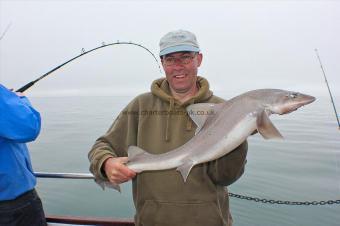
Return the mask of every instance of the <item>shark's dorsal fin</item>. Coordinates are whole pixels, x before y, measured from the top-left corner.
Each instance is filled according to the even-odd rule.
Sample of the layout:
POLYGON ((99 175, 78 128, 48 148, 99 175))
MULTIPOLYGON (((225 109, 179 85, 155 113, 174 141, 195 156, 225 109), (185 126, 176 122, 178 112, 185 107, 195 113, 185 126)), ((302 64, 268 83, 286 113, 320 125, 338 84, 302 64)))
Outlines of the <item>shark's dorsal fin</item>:
POLYGON ((222 104, 206 103, 197 103, 199 104, 194 104, 190 105, 186 108, 187 112, 190 117, 194 122, 196 124, 197 128, 195 132, 195 135, 200 131, 209 117, 218 112, 222 109, 224 105, 221 103, 222 104))
POLYGON ((283 139, 283 137, 278 130, 273 124, 265 111, 262 111, 257 117, 256 121, 257 127, 258 132, 266 139, 283 139))
POLYGON ((151 155, 142 149, 136 146, 129 146, 128 149, 128 161, 131 161, 135 159, 143 156, 144 155, 151 155))

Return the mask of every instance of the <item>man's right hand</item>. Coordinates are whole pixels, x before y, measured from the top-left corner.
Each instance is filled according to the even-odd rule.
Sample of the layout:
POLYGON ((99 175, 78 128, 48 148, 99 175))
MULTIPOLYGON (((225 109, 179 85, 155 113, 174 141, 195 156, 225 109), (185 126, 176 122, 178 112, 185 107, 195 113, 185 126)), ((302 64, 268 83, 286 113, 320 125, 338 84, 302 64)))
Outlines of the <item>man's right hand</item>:
POLYGON ((136 176, 136 173, 128 168, 125 164, 128 160, 128 157, 111 157, 113 158, 109 158, 104 162, 103 167, 105 172, 108 179, 111 183, 118 184, 123 183, 130 180, 131 179, 136 176))

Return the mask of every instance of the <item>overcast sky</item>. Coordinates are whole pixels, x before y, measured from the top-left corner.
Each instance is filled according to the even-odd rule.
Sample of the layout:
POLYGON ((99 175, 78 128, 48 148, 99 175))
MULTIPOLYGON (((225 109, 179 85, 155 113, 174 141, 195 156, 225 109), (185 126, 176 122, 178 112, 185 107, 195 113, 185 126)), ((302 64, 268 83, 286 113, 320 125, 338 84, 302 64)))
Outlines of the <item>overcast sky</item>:
MULTIPOLYGON (((0 34, 2 35, 6 28, 10 24, 9 30, 0 41, 0 82, 9 87, 18 88, 43 74, 67 60, 81 53, 82 48, 88 50, 101 45, 102 42, 109 43, 117 41, 130 41, 142 44, 158 55, 159 49, 158 45, 160 37, 169 31, 177 29, 186 29, 196 33, 204 58, 199 74, 209 80, 212 89, 216 94, 231 93, 237 94, 248 90, 260 88, 279 88, 305 92, 316 95, 327 95, 327 88, 314 49, 318 49, 332 90, 335 95, 340 96, 340 1, 170 1, 29 1, 8 1, 0 0, 0 34)), ((80 58, 36 84, 26 95, 58 95, 62 94, 83 95, 99 95, 103 94, 132 95, 148 91, 152 81, 162 76, 155 61, 150 54, 141 48, 128 45, 120 45, 106 48, 80 58)))

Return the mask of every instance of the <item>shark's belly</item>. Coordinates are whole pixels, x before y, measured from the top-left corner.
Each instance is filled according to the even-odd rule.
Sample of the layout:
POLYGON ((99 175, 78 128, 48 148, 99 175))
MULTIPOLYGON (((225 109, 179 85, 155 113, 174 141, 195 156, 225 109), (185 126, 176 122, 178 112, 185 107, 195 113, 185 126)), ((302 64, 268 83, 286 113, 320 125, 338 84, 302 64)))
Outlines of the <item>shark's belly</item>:
POLYGON ((184 151, 170 151, 170 152, 162 154, 156 155, 150 155, 149 157, 139 161, 130 163, 128 167, 136 172, 139 172, 153 170, 163 170, 175 168, 182 164, 184 158, 185 159, 186 158, 188 153, 184 151))
POLYGON ((136 172, 139 172, 151 170, 162 170, 176 168, 184 163, 189 161, 193 163, 194 165, 214 160, 223 156, 230 152, 240 145, 256 128, 256 118, 251 115, 247 115, 235 125, 234 125, 232 129, 228 129, 228 131, 225 135, 221 134, 224 130, 219 130, 215 131, 215 134, 208 131, 205 133, 198 135, 182 146, 176 149, 163 154, 155 155, 151 155, 144 159, 134 162, 128 164, 128 167, 136 172), (218 136, 215 135, 217 131, 218 136))
POLYGON ((202 147, 194 156, 193 154, 191 160, 197 164, 206 162, 214 160, 219 158, 231 152, 246 140, 249 135, 256 129, 256 118, 250 116, 246 117, 241 121, 231 130, 225 135, 217 142, 209 147, 202 147))

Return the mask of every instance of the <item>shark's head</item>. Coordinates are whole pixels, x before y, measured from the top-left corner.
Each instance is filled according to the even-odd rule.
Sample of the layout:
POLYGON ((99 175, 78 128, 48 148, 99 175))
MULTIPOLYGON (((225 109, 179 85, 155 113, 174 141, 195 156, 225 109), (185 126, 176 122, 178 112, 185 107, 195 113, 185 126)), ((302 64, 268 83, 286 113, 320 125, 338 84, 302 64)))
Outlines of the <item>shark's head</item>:
POLYGON ((315 101, 315 97, 308 95, 296 92, 289 91, 283 90, 272 90, 268 92, 268 94, 267 99, 268 97, 267 110, 268 110, 272 113, 276 114, 280 114, 280 115, 289 113, 296 110, 301 107, 315 101))

